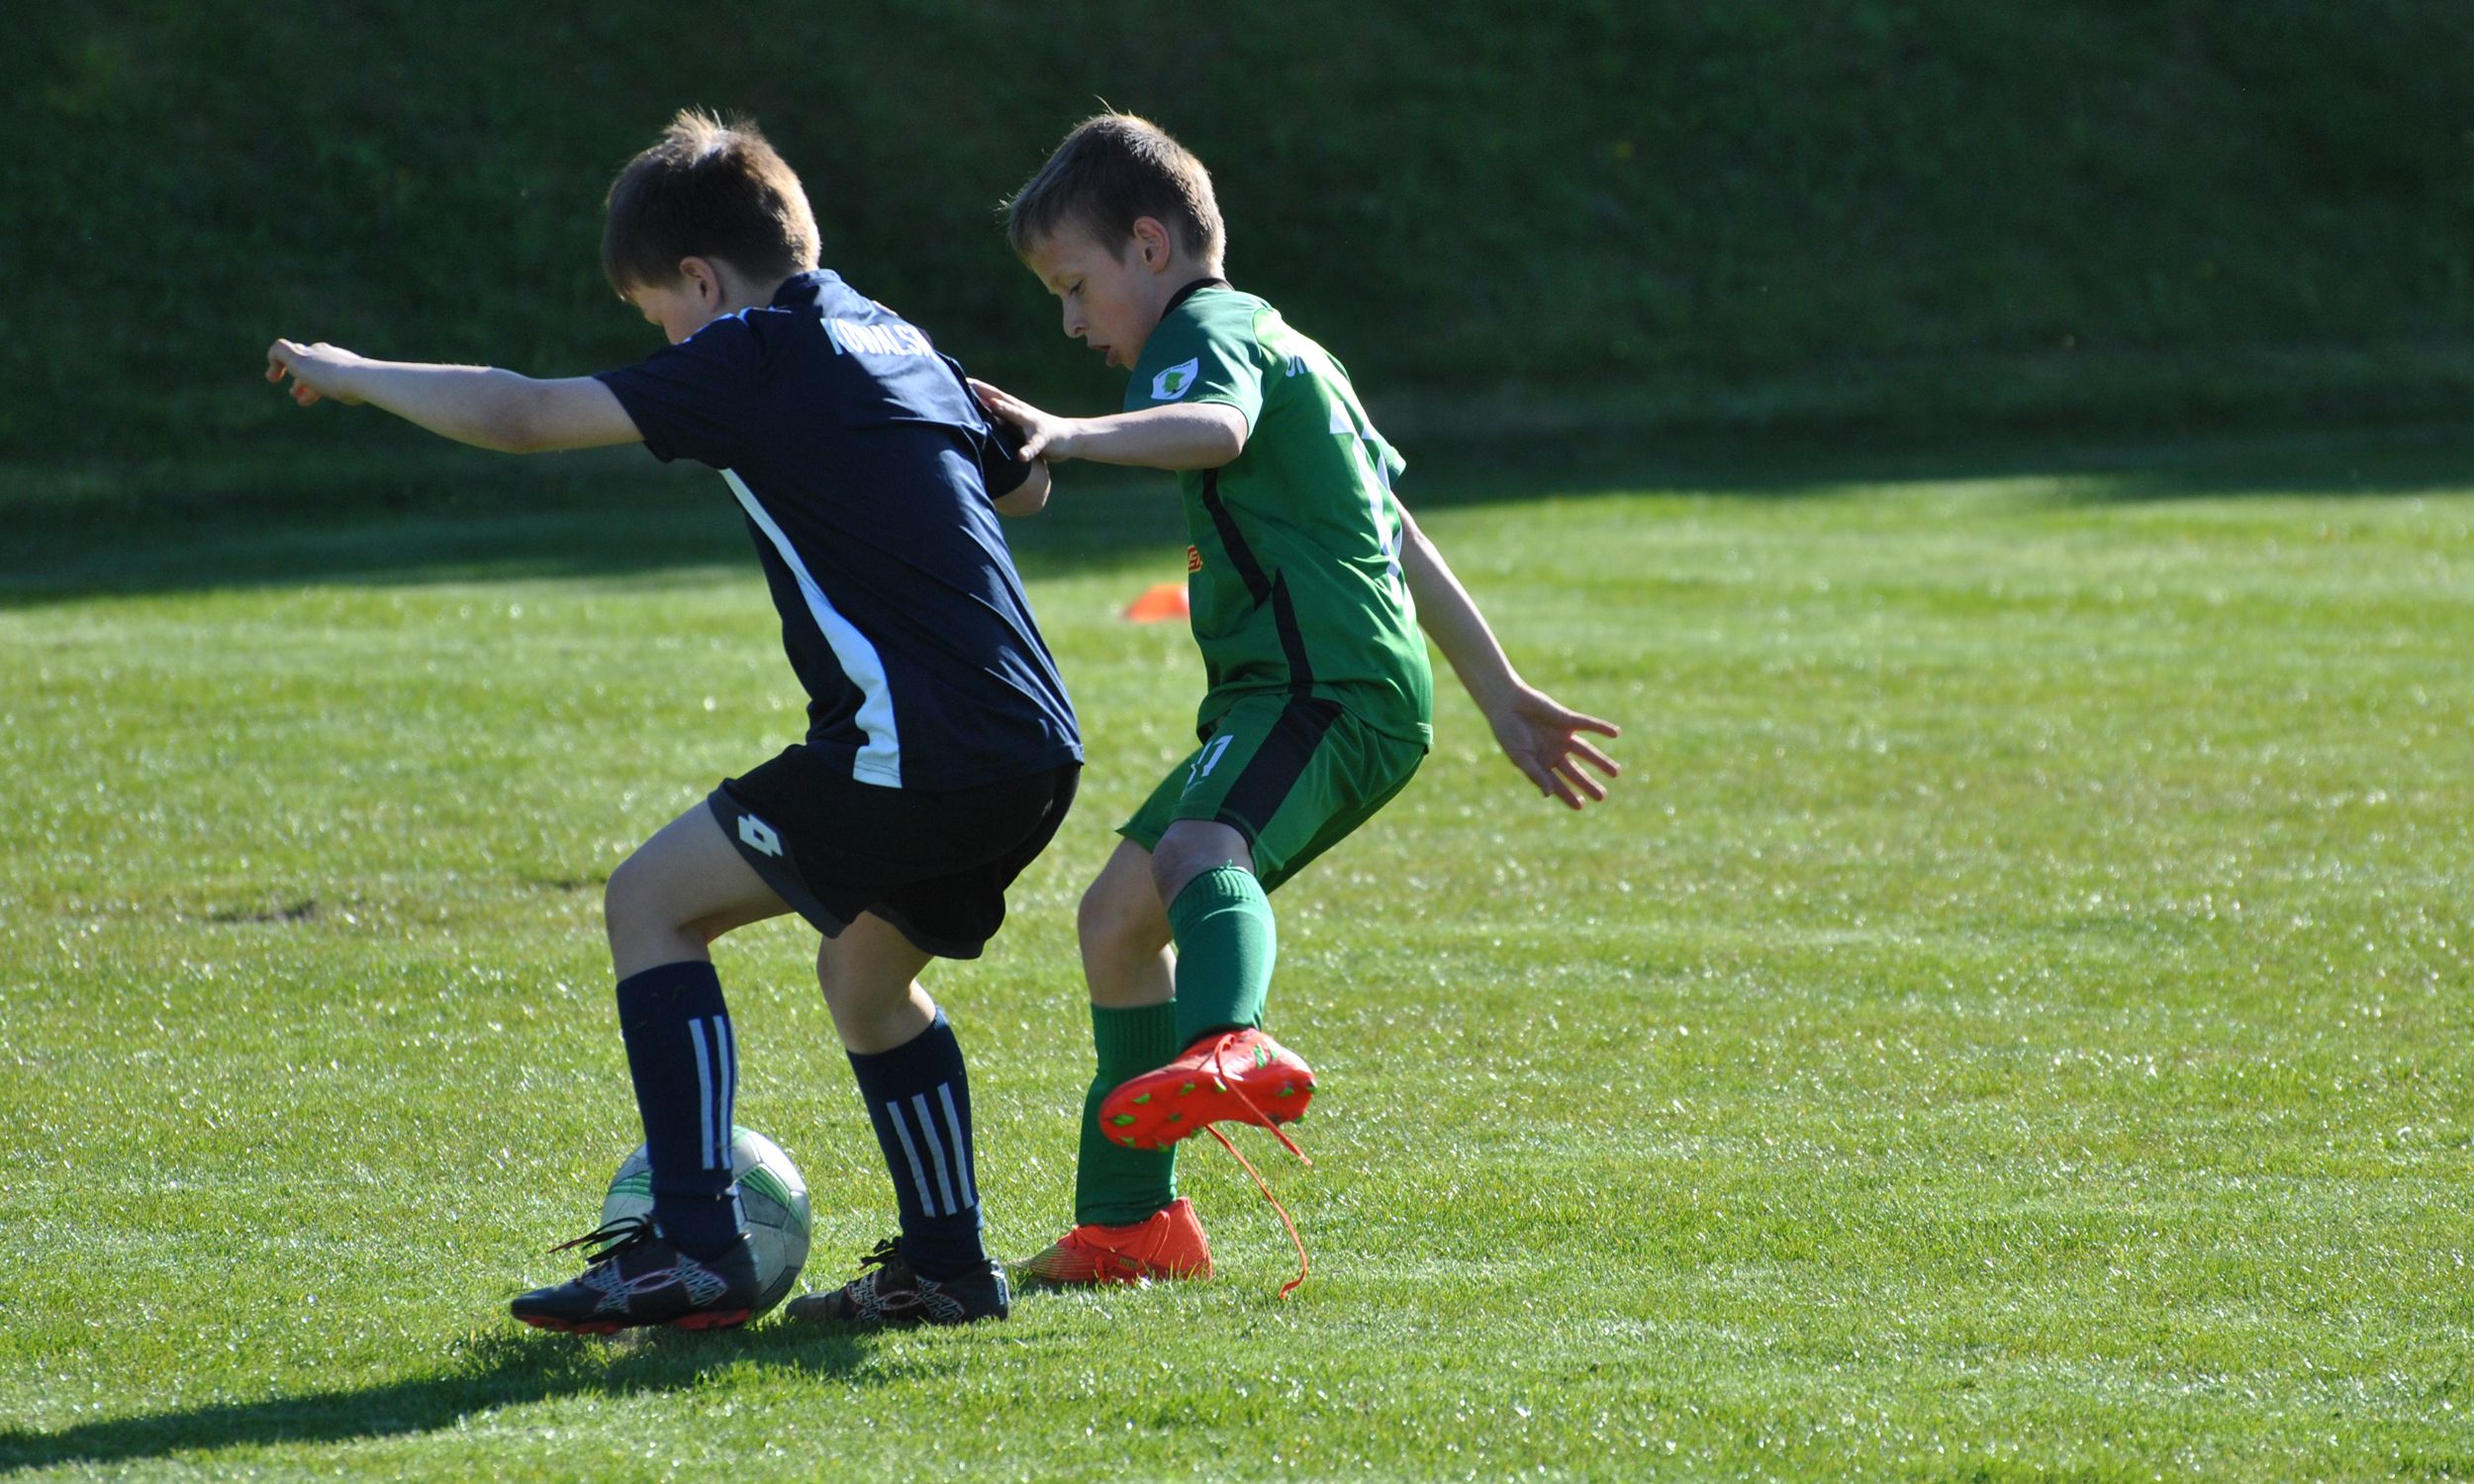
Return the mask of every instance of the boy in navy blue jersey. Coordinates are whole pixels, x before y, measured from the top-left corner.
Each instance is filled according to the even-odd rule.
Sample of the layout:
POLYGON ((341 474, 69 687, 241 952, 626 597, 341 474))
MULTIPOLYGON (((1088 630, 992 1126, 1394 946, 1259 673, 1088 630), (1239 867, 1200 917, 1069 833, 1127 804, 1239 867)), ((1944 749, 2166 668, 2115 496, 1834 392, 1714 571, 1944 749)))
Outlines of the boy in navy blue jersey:
POLYGON ((1003 919, 1005 887, 1050 840, 1071 803, 1083 750, 1073 709, 1027 605, 995 515, 1036 511, 1049 488, 922 332, 815 266, 818 234, 801 183, 753 127, 685 112, 613 184, 603 248, 607 277, 672 343, 637 365, 578 379, 533 380, 496 369, 371 361, 333 346, 278 340, 268 351, 268 380, 292 379, 296 402, 370 403, 452 439, 516 452, 641 442, 659 459, 689 458, 719 469, 745 517, 775 601, 790 661, 810 698, 807 739, 737 778, 656 833, 612 875, 605 899, 621 1030, 649 1151, 655 1203, 651 1221, 606 1232, 580 1277, 516 1298, 514 1315, 540 1328, 598 1333, 643 1324, 705 1329, 744 1323, 759 1285, 736 1200, 729 1148, 736 1067, 729 1018, 707 945, 735 927, 796 910, 823 934, 817 973, 894 1179, 902 1227, 844 1287, 792 1302, 791 1318, 862 1325, 966 1322, 1008 1312, 1005 1275, 983 1252, 967 1076, 952 1027, 915 978, 932 957, 975 958, 1003 919))

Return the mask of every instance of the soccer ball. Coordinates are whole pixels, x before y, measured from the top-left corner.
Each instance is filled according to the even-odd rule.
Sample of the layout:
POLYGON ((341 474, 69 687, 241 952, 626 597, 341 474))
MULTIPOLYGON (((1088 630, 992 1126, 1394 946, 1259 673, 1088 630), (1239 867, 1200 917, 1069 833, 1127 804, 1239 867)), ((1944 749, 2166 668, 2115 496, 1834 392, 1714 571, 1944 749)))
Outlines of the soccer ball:
MULTIPOLYGON (((743 1126, 733 1125, 731 1147, 733 1169, 762 1287, 750 1318, 765 1313, 786 1297, 795 1284, 809 1251, 811 1231, 810 1201, 803 1177, 786 1154, 768 1138, 743 1126)), ((601 1215, 603 1226, 632 1218, 650 1218, 653 1202, 648 1150, 641 1146, 621 1163, 610 1186, 601 1215)))

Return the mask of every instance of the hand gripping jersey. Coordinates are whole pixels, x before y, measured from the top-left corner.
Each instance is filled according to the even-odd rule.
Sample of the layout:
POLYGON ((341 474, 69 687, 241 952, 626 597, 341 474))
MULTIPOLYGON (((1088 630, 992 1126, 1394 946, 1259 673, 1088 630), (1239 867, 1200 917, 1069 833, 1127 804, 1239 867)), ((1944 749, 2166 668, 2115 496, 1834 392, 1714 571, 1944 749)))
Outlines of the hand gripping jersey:
POLYGON ((1197 716, 1200 732, 1242 697, 1271 692, 1335 700, 1378 731, 1430 747, 1433 675, 1399 564, 1403 522, 1390 484, 1406 463, 1372 426, 1341 365, 1315 342, 1288 327, 1269 303, 1212 279, 1182 290, 1148 340, 1125 393, 1126 411, 1176 404, 1214 403, 1235 407, 1251 429, 1241 456, 1221 468, 1180 473, 1189 535, 1189 586, 1192 630, 1205 662, 1208 690, 1197 716))
POLYGON ((990 499, 1017 487, 1027 473, 1010 438, 992 426, 953 361, 937 353, 925 334, 823 270, 791 277, 768 306, 723 317, 632 367, 601 373, 659 459, 690 458, 720 470, 743 511, 782 620, 785 650, 809 697, 808 745, 847 755, 853 779, 884 787, 945 791, 1020 778, 1082 759, 1077 720, 1052 659, 1034 623, 990 499))

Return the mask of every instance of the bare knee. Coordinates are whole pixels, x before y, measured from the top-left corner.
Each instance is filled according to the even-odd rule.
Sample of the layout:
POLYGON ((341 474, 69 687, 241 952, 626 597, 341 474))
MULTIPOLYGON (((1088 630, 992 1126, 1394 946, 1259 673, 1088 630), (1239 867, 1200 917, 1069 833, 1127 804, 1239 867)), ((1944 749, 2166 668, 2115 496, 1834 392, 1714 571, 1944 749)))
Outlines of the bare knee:
POLYGON ((1155 895, 1162 904, 1172 903, 1194 877, 1223 866, 1254 872, 1253 855, 1245 836, 1230 826, 1210 821, 1187 820, 1172 825, 1150 858, 1150 871, 1155 895))
POLYGON ((606 929, 614 938, 629 929, 644 926, 648 918, 657 915, 654 910, 658 897, 652 872, 642 861, 640 854, 631 854, 614 870, 605 885, 604 906, 606 929))
POLYGON ((848 1051, 874 1055, 905 1044, 931 1025, 937 1010, 932 999, 916 980, 930 957, 874 914, 868 914, 819 946, 816 968, 818 982, 839 1035, 848 1051))
POLYGON ((605 929, 615 954, 623 959, 693 957, 718 934, 711 923, 686 917, 661 872, 639 853, 630 856, 614 871, 604 889, 605 929))
POLYGON ((821 945, 816 964, 818 985, 829 1008, 838 1014, 850 1005, 853 991, 852 975, 846 971, 839 956, 834 953, 832 941, 828 939, 821 945))
POLYGON ((1156 954, 1170 942, 1165 920, 1147 877, 1132 880, 1103 874, 1083 895, 1078 910, 1078 937, 1087 956, 1098 951, 1112 958, 1134 959, 1156 954))

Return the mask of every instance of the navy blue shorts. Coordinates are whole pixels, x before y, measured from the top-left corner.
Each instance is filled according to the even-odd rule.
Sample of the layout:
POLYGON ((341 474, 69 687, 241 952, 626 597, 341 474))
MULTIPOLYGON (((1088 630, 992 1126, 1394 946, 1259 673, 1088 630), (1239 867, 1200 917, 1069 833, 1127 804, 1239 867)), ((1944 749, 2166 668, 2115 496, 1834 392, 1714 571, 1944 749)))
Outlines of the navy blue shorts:
POLYGON ((796 745, 742 777, 725 780, 708 798, 709 806, 741 855, 779 895, 829 939, 866 911, 882 916, 924 952, 947 958, 977 958, 1004 919, 1004 891, 1052 840, 1075 798, 1080 764, 961 790, 931 792, 861 784, 849 775, 849 761, 796 745))

